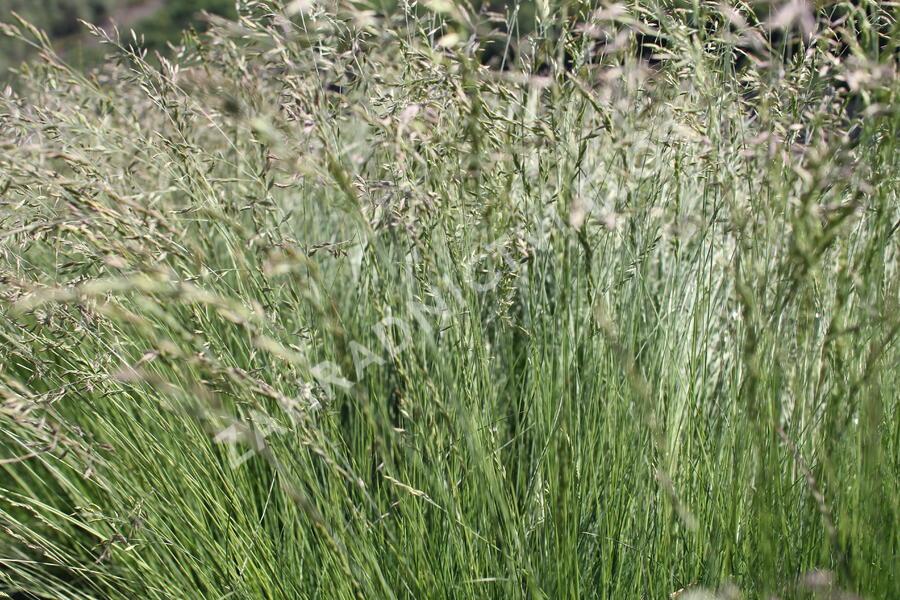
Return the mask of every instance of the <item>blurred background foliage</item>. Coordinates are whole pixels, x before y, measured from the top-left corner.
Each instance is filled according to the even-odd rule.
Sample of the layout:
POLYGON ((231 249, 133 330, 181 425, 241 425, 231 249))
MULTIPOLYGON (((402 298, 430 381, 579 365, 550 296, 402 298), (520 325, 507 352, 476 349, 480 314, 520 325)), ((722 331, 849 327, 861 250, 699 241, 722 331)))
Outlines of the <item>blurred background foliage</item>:
MULTIPOLYGON (((236 18, 235 0, 0 0, 0 22, 9 22, 14 12, 46 32, 67 61, 79 67, 89 67, 103 60, 104 52, 87 33, 80 20, 102 25, 116 23, 124 33, 134 29, 150 52, 166 53, 170 43, 178 41, 185 28, 206 29, 203 11, 231 18, 236 18)), ((559 23, 583 23, 590 11, 600 6, 621 6, 612 1, 582 0, 559 0, 543 3, 532 0, 451 0, 462 11, 480 42, 482 59, 485 64, 508 65, 516 53, 515 40, 534 31, 540 7, 560 18, 559 23)), ((879 60, 896 55, 898 49, 893 20, 885 20, 891 12, 872 0, 823 0, 799 4, 774 0, 753 0, 749 2, 731 2, 721 4, 742 8, 752 21, 763 22, 773 18, 772 11, 797 6, 813 8, 818 18, 843 25, 845 31, 854 31, 855 53, 879 60)), ((667 28, 663 21, 674 18, 706 23, 708 5, 687 0, 653 0, 643 4, 641 22, 651 29, 667 28)), ((34 54, 29 47, 17 40, 5 39, 0 33, 0 80, 8 80, 8 70, 34 54)), ((397 0, 369 0, 364 5, 378 13, 385 14, 397 11, 397 0)), ((663 43, 661 39, 641 33, 641 43, 646 45, 644 59, 653 52, 653 44, 663 43)), ((428 13, 426 6, 435 2, 422 2, 417 9, 428 13)), ((784 40, 768 40, 775 47, 784 40)), ((783 48, 793 54, 796 46, 783 48)))
MULTIPOLYGON (((114 22, 127 32, 131 28, 144 37, 147 49, 165 52, 168 43, 178 40, 183 30, 189 27, 203 29, 205 25, 201 11, 232 17, 236 16, 233 0, 0 0, 0 21, 11 21, 13 12, 46 32, 70 62, 87 66, 102 60, 103 51, 90 41, 86 29, 78 22, 82 20, 102 25, 114 22)), ((0 36, 0 79, 7 79, 9 68, 17 66, 32 55, 32 49, 18 41, 0 36)))

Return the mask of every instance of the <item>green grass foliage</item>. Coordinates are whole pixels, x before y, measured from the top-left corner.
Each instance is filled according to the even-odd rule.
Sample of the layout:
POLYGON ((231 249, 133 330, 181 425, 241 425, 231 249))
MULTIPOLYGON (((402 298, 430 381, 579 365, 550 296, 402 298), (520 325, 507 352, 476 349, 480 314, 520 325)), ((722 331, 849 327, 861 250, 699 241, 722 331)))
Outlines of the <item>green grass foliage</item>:
POLYGON ((756 21, 745 4, 635 2, 589 7, 537 2, 532 33, 510 30, 517 52, 503 71, 480 64, 477 46, 499 17, 441 0, 382 11, 355 2, 251 0, 233 23, 222 19, 170 59, 154 60, 126 38, 103 42, 115 60, 87 74, 56 58, 43 34, 20 23, 6 29, 45 50, 0 101, 0 590, 56 600, 497 599, 897 598, 900 533, 898 186, 900 155, 895 9, 889 2, 846 5, 841 20, 798 2, 756 21), (652 63, 640 59, 637 43, 652 38, 652 63))

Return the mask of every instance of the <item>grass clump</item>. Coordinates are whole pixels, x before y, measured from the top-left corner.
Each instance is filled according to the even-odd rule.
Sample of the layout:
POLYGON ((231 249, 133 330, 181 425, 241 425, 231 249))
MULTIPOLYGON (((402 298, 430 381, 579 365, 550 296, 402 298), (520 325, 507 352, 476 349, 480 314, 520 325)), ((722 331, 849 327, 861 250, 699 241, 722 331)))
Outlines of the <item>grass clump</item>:
MULTIPOLYGON (((247 1, 236 21, 218 20, 203 38, 190 34, 180 55, 153 60, 131 40, 104 39, 117 63, 85 75, 58 59, 41 33, 21 23, 6 29, 43 47, 45 60, 0 99, 0 268, 4 300, 0 314, 0 590, 66 599, 469 598, 894 597, 900 526, 898 482, 898 128, 896 63, 872 31, 879 53, 866 51, 855 28, 799 4, 775 21, 710 4, 630 3, 600 7, 538 5, 532 33, 507 28, 517 51, 509 68, 489 69, 478 61, 483 24, 498 18, 450 2, 375 11, 355 4, 247 1), (654 43, 650 64, 638 43, 654 43)), ((878 25, 893 23, 889 9, 868 7, 878 25)))

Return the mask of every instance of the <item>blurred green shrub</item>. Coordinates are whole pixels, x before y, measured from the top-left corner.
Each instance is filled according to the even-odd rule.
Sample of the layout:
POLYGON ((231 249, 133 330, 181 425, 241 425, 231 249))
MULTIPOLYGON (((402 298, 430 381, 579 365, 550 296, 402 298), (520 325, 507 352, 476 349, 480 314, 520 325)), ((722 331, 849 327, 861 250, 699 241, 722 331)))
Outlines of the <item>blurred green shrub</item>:
MULTIPOLYGON (((117 10, 139 5, 145 0, 0 0, 0 21, 9 21, 13 11, 45 32, 54 40, 66 40, 73 43, 84 31, 78 21, 82 20, 99 23, 116 14, 117 10)), ((168 0, 152 15, 137 23, 120 23, 145 35, 147 48, 165 53, 168 42, 177 41, 182 31, 188 27, 203 29, 204 23, 200 17, 201 11, 235 17, 234 0, 168 0)), ((7 69, 20 63, 31 55, 31 49, 17 41, 0 37, 0 79, 4 78, 7 69)), ((69 57, 75 63, 88 65, 100 58, 101 52, 78 52, 69 57)))
MULTIPOLYGON (((15 12, 56 39, 68 37, 79 32, 79 20, 98 22, 107 17, 117 4, 123 4, 122 0, 0 0, 0 21, 8 22, 11 18, 11 13, 15 12)), ((0 69, 2 78, 8 68, 14 66, 27 58, 31 53, 31 49, 17 41, 0 36, 0 69)))
POLYGON ((235 18, 236 14, 233 0, 171 0, 153 15, 140 23, 136 30, 143 34, 146 45, 149 49, 164 52, 169 42, 177 41, 181 33, 186 28, 191 27, 202 30, 206 27, 201 17, 201 11, 203 11, 228 17, 235 18))

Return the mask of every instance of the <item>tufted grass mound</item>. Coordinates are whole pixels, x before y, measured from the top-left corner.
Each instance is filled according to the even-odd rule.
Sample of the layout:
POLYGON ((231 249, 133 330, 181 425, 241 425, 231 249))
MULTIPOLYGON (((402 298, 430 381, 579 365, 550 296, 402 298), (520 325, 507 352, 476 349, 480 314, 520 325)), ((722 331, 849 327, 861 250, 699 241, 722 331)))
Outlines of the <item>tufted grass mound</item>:
POLYGON ((516 6, 493 16, 450 1, 389 7, 327 2, 244 1, 237 21, 220 20, 202 38, 190 33, 173 59, 153 58, 131 37, 101 38, 112 60, 89 74, 71 68, 54 54, 43 34, 20 21, 5 28, 44 51, 0 98, 0 596, 74 600, 722 598, 896 598, 900 519, 899 185, 900 155, 895 10, 888 2, 828 13, 797 2, 764 19, 712 3, 629 2, 613 6, 536 4, 533 32, 518 31, 516 6), (484 66, 483 41, 492 34, 513 49, 504 65, 484 66))

